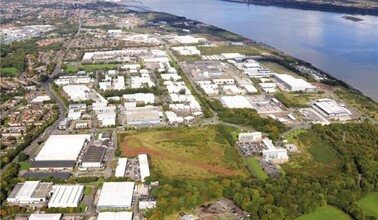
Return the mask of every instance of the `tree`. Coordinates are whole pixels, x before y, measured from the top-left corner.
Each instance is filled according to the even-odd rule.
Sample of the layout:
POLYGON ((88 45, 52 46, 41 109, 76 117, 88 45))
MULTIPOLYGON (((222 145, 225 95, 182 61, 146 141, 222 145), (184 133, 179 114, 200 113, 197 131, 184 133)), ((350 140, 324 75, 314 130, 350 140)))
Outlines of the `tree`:
POLYGON ((18 157, 18 161, 21 162, 26 161, 29 157, 30 156, 22 152, 20 153, 19 153, 18 157))

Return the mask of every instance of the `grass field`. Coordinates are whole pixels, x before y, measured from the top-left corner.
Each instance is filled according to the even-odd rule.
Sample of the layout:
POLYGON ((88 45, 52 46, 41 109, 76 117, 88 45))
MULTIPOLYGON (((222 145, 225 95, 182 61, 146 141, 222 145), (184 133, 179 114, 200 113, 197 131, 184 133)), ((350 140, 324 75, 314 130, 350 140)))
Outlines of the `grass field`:
POLYGON ((6 67, 4 68, 0 68, 0 75, 3 76, 11 76, 13 77, 18 75, 19 74, 19 70, 17 68, 11 67, 6 67))
POLYGON ((250 168, 254 176, 258 178, 263 180, 268 178, 268 176, 261 167, 257 158, 253 157, 247 157, 248 165, 250 168))
POLYGON ((325 163, 329 163, 339 159, 339 158, 335 151, 325 144, 323 143, 314 143, 308 150, 312 155, 316 161, 325 163))
POLYGON ((93 188, 91 187, 85 187, 84 194, 86 195, 90 195, 92 192, 93 188))
POLYGON ((151 159, 152 169, 152 173, 158 172, 168 177, 182 179, 186 178, 197 179, 211 178, 221 176, 235 175, 248 176, 248 171, 244 168, 242 160, 234 147, 229 145, 218 133, 215 126, 213 126, 198 128, 184 128, 164 130, 137 131, 121 134, 119 136, 121 150, 124 156, 133 156, 138 154, 145 153, 149 155, 151 159))
POLYGON ((296 130, 290 133, 284 137, 288 142, 289 143, 294 143, 297 136, 302 133, 306 133, 308 131, 305 129, 300 129, 296 130))
POLYGON ((23 170, 28 170, 30 168, 31 164, 26 162, 19 162, 20 166, 20 169, 23 170))
POLYGON ((260 63, 277 73, 284 74, 288 74, 293 76, 297 78, 298 78, 298 75, 292 71, 283 66, 279 64, 274 62, 269 62, 263 61, 260 63))
POLYGON ((78 65, 68 64, 67 67, 66 71, 70 73, 74 73, 80 70, 88 71, 103 70, 108 69, 108 70, 116 68, 119 65, 115 64, 90 64, 78 65))
POLYGON ((260 55, 261 53, 260 49, 256 48, 256 47, 236 46, 218 46, 216 47, 199 47, 197 48, 201 51, 201 55, 211 55, 225 53, 238 53, 246 55, 260 55))
POLYGON ((370 193, 358 201, 357 203, 362 209, 365 214, 371 216, 378 218, 378 193, 370 193))
POLYGON ((317 209, 313 212, 309 214, 303 215, 297 218, 296 220, 321 220, 325 219, 334 220, 349 220, 350 218, 349 216, 340 210, 331 206, 327 206, 325 207, 321 207, 317 209))

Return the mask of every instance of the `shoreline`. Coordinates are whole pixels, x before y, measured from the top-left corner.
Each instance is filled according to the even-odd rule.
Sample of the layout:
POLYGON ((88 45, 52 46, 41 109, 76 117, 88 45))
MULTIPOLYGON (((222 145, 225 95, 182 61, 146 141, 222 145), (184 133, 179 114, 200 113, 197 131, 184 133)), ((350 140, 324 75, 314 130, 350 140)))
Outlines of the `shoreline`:
POLYGON ((347 6, 328 4, 320 4, 312 2, 300 2, 296 1, 292 2, 276 0, 238 0, 220 0, 222 1, 231 2, 235 3, 250 4, 262 6, 270 6, 295 9, 306 10, 321 11, 326 12, 341 13, 345 13, 355 15, 365 15, 378 16, 378 6, 374 8, 363 8, 352 6, 347 6))
MULTIPOLYGON (((207 23, 213 27, 223 31, 237 35, 241 37, 246 41, 250 41, 254 42, 258 45, 277 53, 281 56, 285 56, 290 57, 294 59, 299 63, 307 67, 319 72, 323 76, 327 77, 327 79, 335 81, 335 82, 354 93, 361 95, 373 101, 374 102, 378 103, 378 100, 374 100, 374 99, 364 94, 360 89, 356 88, 341 80, 337 78, 331 74, 317 67, 313 64, 307 61, 293 56, 283 51, 279 50, 274 47, 267 44, 263 42, 258 42, 252 39, 215 26, 207 23)), ((138 13, 156 13, 165 14, 177 17, 184 18, 189 21, 194 21, 199 22, 205 24, 204 22, 193 20, 186 17, 173 14, 165 12, 155 11, 150 8, 146 6, 141 2, 136 1, 137 5, 130 2, 120 2, 116 4, 127 8, 131 11, 138 13)), ((229 0, 221 0, 224 1, 231 1, 229 0)))

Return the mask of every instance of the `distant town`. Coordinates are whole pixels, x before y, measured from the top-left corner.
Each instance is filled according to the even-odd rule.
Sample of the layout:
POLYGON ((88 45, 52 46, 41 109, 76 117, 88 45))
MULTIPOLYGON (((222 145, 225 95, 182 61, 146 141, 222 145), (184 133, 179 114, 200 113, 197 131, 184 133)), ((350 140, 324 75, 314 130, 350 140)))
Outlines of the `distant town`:
MULTIPOLYGON (((355 152, 344 153, 334 146, 333 134, 344 131, 338 141, 341 145, 352 138, 357 144, 362 139, 366 141, 364 147, 371 147, 368 136, 377 132, 378 104, 308 63, 294 58, 261 44, 207 24, 163 13, 133 11, 110 2, 87 1, 43 1, 1 1, 1 82, 1 213, 2 219, 56 220, 71 219, 126 220, 137 219, 292 219, 311 213, 318 208, 333 208, 348 216, 353 212, 331 203, 328 194, 310 178, 326 178, 337 175, 341 169, 355 178, 354 168, 342 157, 355 158, 355 152), (302 198, 296 201, 301 204, 282 212, 278 196, 285 192, 302 198), (296 181, 318 192, 308 195, 312 202, 300 202, 308 189, 302 188, 295 192, 286 185, 297 185, 296 181), (365 139, 349 131, 355 129, 341 126, 362 126, 367 132, 365 139), (257 208, 271 206, 270 211, 257 208)), ((359 168, 358 181, 376 191, 377 181, 359 168)), ((374 217, 361 206, 358 212, 374 217)), ((333 185, 326 180, 324 190, 333 185)), ((370 153, 377 156, 377 151, 370 153)))

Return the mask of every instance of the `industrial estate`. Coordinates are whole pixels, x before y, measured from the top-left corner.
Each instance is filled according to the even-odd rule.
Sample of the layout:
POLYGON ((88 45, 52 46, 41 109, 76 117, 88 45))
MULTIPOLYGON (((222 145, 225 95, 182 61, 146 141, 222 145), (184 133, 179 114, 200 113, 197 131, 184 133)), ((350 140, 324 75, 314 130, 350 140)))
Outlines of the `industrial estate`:
POLYGON ((377 136, 378 104, 355 91, 343 83, 307 63, 245 38, 203 23, 167 14, 129 9, 115 3, 86 0, 79 3, 75 1, 47 1, 2 2, 0 40, 2 44, 1 59, 1 181, 2 219, 56 220, 67 219, 130 220, 135 219, 296 219, 327 210, 344 217, 328 219, 378 219, 378 203, 377 136), (364 196, 370 196, 371 201, 363 200, 364 196))

